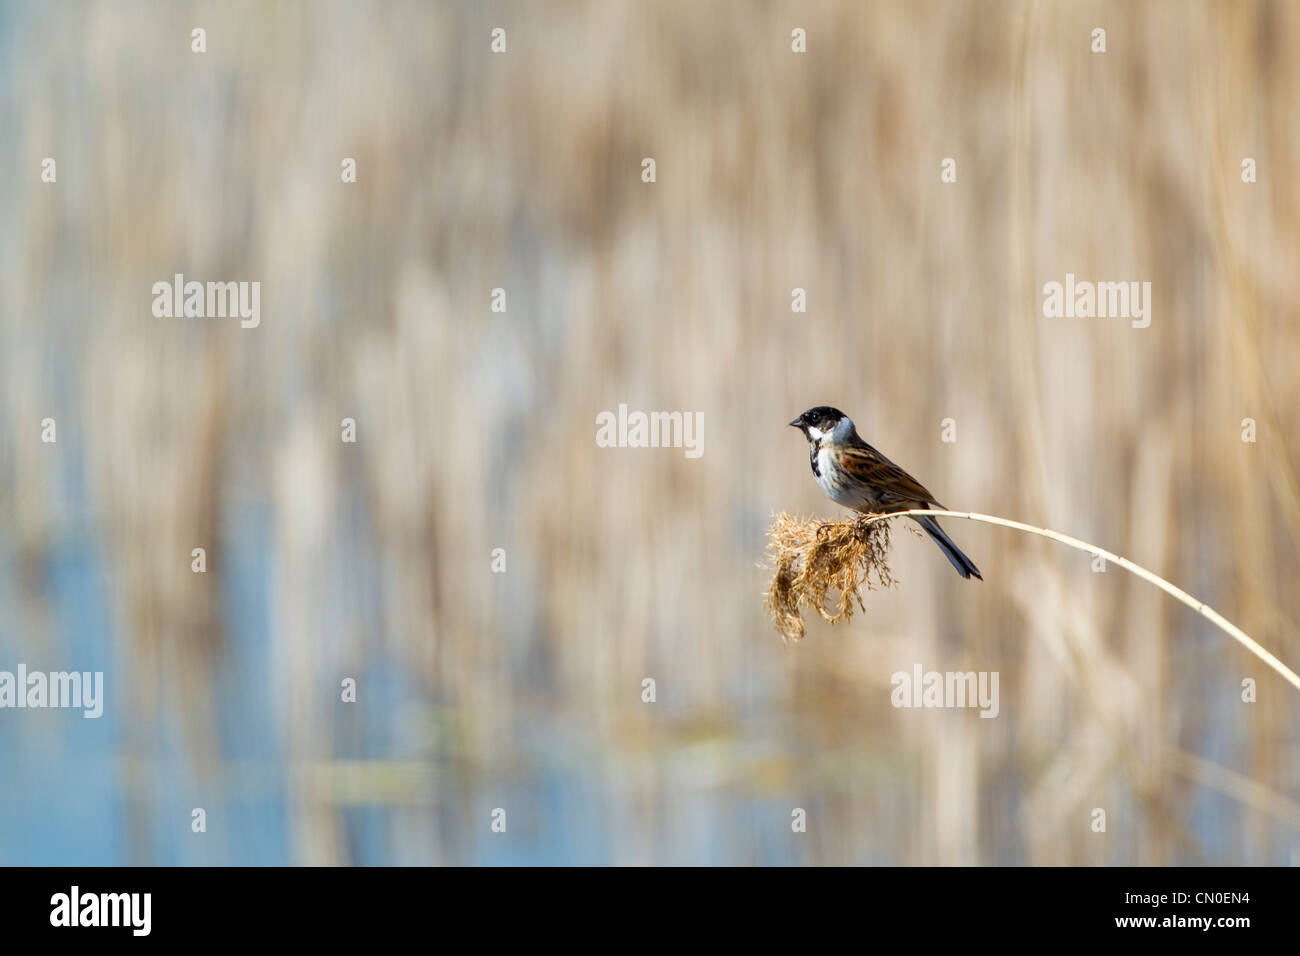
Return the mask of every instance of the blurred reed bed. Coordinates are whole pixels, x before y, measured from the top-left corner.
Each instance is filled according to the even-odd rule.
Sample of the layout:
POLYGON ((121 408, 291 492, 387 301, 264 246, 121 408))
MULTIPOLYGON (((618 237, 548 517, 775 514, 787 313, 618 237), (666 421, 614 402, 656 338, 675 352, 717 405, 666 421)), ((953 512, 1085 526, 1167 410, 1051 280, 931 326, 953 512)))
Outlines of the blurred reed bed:
POLYGON ((1281 682, 1158 592, 1045 542, 964 526, 962 540, 987 582, 962 588, 931 549, 898 535, 890 561, 898 581, 850 623, 783 648, 764 616, 764 528, 777 510, 837 516, 809 476, 805 447, 783 422, 814 403, 844 407, 865 436, 952 504, 1055 528, 1130 556, 1213 605, 1290 662, 1300 656, 1297 309, 1300 11, 1282 2, 1179 5, 979 3, 558 3, 476 4, 11 4, 0 15, 5 225, 0 256, 0 590, 2 658, 74 665, 103 654, 116 710, 97 740, 79 725, 0 725, 0 758, 23 770, 0 798, 0 862, 40 862, 24 828, 69 832, 64 861, 169 862, 1289 863, 1300 838, 1300 705, 1281 682), (1001 671, 1002 719, 891 709, 889 675, 913 666, 1001 671), (173 275, 263 282, 263 324, 151 318, 149 286, 173 275), (1040 287, 1065 275, 1153 282, 1153 324, 1043 318, 1040 287), (619 405, 704 412, 705 455, 596 447, 595 414, 619 405), (206 804, 214 821, 207 841, 189 840, 188 809, 206 804), (57 447, 36 442, 44 415, 59 419, 57 447), (487 829, 495 806, 511 813, 507 840, 487 829), (190 573, 190 549, 207 542, 208 575, 190 573), (59 158, 57 187, 36 178, 44 155, 59 158), (357 705, 338 704, 342 677, 359 678, 357 705), (491 27, 507 27, 508 53, 488 54, 491 27), (791 807, 809 809, 809 833, 789 833, 791 807), (1109 834, 1090 833, 1089 810, 1108 807, 1109 834), (1239 703, 1241 678, 1259 679, 1259 702, 1239 703), (208 53, 189 53, 192 26, 208 29, 208 53), (358 183, 338 182, 343 156, 358 159, 358 183), (1107 27, 1109 53, 1088 51, 1095 25, 1107 27), (809 53, 790 53, 792 27, 808 30, 809 53), (1258 160, 1260 182, 1239 182, 1245 155, 1258 160), (945 156, 958 159, 958 183, 938 182, 945 156), (339 442, 341 418, 358 421, 357 444, 339 442), (808 314, 790 312, 792 288, 808 290, 808 314), (491 289, 507 289, 508 312, 489 311, 491 289), (490 573, 492 548, 507 549, 507 573, 490 573), (642 157, 656 158, 658 182, 640 182, 642 157), (1258 421, 1258 443, 1240 441, 1244 417, 1258 421), (944 418, 957 420, 958 441, 939 441, 944 418), (657 680, 657 703, 641 702, 643 678, 657 680))

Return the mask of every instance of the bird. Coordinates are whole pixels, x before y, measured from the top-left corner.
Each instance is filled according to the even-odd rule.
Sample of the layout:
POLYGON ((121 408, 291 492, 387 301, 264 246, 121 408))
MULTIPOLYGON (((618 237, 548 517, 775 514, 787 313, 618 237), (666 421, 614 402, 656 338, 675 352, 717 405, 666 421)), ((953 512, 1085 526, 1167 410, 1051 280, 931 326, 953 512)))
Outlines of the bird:
MULTIPOLYGON (((809 443, 811 468, 819 486, 827 496, 839 504, 863 514, 879 514, 918 509, 948 510, 923 485, 859 436, 852 420, 837 408, 818 406, 806 411, 788 424, 800 429, 809 443)), ((963 579, 983 579, 977 567, 946 534, 934 518, 922 515, 911 515, 936 543, 963 579)))

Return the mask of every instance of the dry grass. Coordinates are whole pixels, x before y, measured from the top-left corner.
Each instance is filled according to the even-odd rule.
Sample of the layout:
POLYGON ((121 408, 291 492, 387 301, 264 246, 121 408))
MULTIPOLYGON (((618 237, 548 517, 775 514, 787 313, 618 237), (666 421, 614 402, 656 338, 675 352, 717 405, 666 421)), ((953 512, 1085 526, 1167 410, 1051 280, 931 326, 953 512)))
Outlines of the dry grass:
POLYGON ((771 586, 765 596, 765 605, 784 641, 803 639, 805 626, 800 607, 811 607, 825 620, 833 624, 852 617, 854 602, 865 611, 859 589, 872 590, 892 586, 893 580, 887 561, 890 538, 888 521, 869 521, 865 516, 828 522, 798 517, 782 512, 776 516, 768 532, 770 555, 775 566, 771 586))
POLYGON ((989 523, 1054 540, 1116 564, 1159 588, 1207 618, 1299 690, 1300 676, 1236 625, 1204 603, 1153 572, 1121 556, 1068 535, 995 516, 972 513, 921 509, 887 514, 862 515, 830 524, 780 514, 769 531, 770 549, 777 563, 773 584, 766 597, 766 605, 784 639, 801 639, 805 629, 797 608, 802 604, 810 604, 831 624, 851 616, 853 598, 865 610, 857 589, 864 585, 870 590, 894 583, 886 561, 889 541, 886 524, 891 518, 918 514, 939 515, 989 523), (839 591, 838 609, 834 615, 826 611, 826 597, 830 591, 839 591))

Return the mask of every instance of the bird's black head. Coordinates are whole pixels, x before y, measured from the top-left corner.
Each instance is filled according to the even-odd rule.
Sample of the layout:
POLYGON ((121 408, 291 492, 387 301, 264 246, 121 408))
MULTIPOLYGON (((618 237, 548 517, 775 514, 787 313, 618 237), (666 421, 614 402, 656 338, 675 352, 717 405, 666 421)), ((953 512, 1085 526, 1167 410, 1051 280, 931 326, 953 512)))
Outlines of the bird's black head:
POLYGON ((808 410, 789 423, 792 427, 799 428, 809 441, 814 441, 824 435, 828 435, 834 431, 841 422, 847 418, 842 412, 835 408, 827 406, 818 406, 808 410))

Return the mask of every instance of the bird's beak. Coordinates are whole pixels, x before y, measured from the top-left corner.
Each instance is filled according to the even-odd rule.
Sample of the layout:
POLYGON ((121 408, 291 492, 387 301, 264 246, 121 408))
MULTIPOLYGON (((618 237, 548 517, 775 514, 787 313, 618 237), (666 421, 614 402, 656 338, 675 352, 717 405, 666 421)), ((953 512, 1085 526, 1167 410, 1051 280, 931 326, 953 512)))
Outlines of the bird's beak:
POLYGON ((802 420, 797 418, 789 423, 788 422, 789 426, 798 428, 802 429, 802 420))

